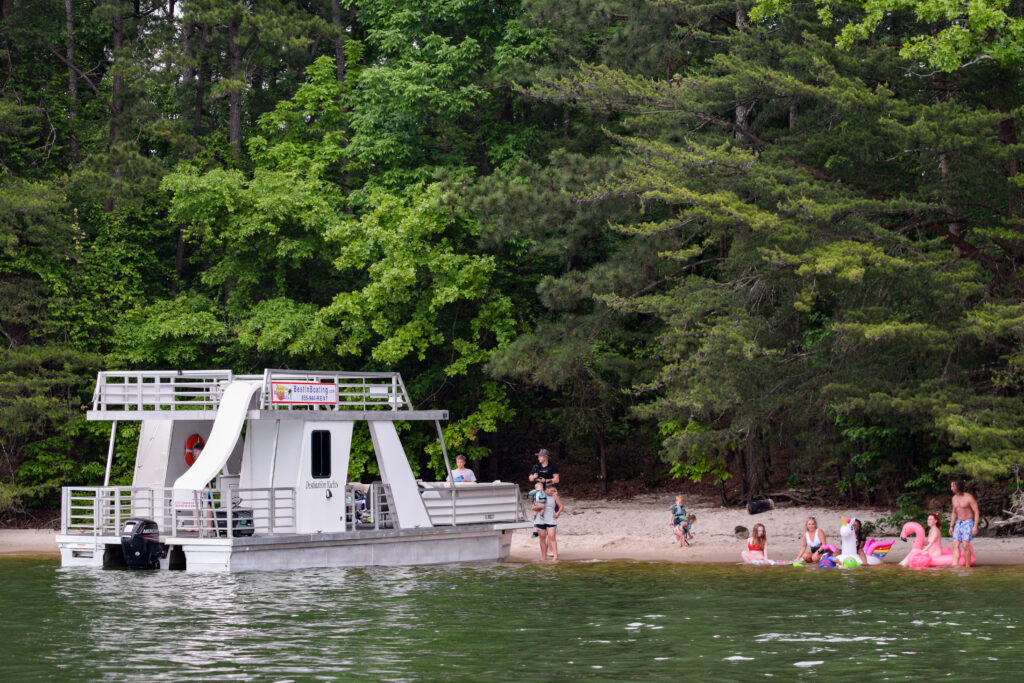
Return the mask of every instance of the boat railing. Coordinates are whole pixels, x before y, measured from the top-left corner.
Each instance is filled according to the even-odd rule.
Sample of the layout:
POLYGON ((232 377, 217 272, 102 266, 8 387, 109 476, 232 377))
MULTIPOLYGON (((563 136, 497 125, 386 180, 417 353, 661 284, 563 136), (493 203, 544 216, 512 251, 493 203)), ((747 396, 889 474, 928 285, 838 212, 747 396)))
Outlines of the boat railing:
POLYGON ((236 380, 262 382, 259 408, 266 410, 371 410, 411 411, 413 407, 400 373, 376 373, 296 371, 268 369, 261 375, 236 375, 227 370, 173 371, 105 371, 98 373, 89 419, 147 419, 167 416, 168 412, 199 411, 215 415, 227 387, 236 380))
POLYGON ((373 529, 389 529, 394 527, 394 520, 391 487, 380 482, 371 484, 349 483, 345 488, 346 513, 345 524, 345 531, 351 531, 373 529))
POLYGON ((471 483, 425 482, 420 484, 422 497, 432 524, 438 526, 498 522, 524 522, 526 517, 518 484, 501 482, 487 483, 471 483))
POLYGON ((132 517, 143 517, 158 522, 162 537, 205 537, 244 536, 294 533, 296 526, 296 499, 294 487, 207 489, 189 492, 167 488, 109 487, 62 487, 61 534, 97 536, 118 536, 125 521, 132 517))
POLYGON ((93 410, 101 412, 120 411, 165 411, 190 410, 217 411, 224 390, 233 379, 232 371, 225 370, 205 370, 201 371, 106 371, 98 373, 97 381, 93 396, 93 410))
POLYGON ((264 372, 263 409, 293 410, 297 409, 352 410, 412 410, 412 405, 400 374, 384 372, 374 373, 296 371, 269 369, 264 372))

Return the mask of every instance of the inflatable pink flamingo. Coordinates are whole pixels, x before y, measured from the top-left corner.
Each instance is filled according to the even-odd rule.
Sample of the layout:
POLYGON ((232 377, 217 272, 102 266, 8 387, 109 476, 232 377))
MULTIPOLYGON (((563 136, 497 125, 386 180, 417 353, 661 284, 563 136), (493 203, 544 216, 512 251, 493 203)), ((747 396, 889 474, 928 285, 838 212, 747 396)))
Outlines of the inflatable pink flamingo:
MULTIPOLYGON (((941 555, 932 555, 923 551, 925 543, 925 529, 917 522, 907 522, 902 528, 900 539, 906 541, 909 534, 914 536, 912 549, 907 558, 907 566, 916 569, 941 566, 952 566, 953 560, 953 548, 943 547, 941 555)), ((974 565, 976 560, 972 547, 971 551, 970 566, 974 565)), ((965 557, 960 557, 960 565, 965 566, 965 557)))

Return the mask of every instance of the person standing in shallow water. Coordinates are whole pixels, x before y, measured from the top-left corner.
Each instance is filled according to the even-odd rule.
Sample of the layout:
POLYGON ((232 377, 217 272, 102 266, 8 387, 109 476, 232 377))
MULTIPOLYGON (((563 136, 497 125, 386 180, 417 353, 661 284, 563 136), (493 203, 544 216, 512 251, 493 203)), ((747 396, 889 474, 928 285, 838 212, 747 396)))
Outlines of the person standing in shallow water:
POLYGON ((953 540, 953 567, 959 567, 961 552, 965 558, 964 567, 970 568, 970 559, 974 554, 972 543, 974 537, 978 531, 978 524, 980 520, 980 513, 976 499, 972 494, 966 492, 963 480, 957 479, 951 481, 952 503, 952 510, 949 530, 953 540))
POLYGON ((550 555, 554 561, 558 561, 557 530, 557 519, 564 510, 564 508, 558 496, 557 488, 553 485, 548 485, 546 492, 546 496, 547 504, 543 513, 546 526, 547 537, 546 552, 542 547, 542 560, 543 562, 545 552, 550 555))

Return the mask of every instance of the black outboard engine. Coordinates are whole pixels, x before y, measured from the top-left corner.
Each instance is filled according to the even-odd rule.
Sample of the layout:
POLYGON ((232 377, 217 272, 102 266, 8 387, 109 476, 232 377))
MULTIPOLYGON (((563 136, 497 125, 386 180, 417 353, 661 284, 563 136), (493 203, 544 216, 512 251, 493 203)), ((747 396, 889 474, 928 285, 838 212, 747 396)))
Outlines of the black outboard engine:
POLYGON ((121 533, 121 544, 126 566, 131 569, 159 569, 159 559, 167 553, 159 541, 159 527, 155 521, 142 518, 130 518, 124 522, 121 533))

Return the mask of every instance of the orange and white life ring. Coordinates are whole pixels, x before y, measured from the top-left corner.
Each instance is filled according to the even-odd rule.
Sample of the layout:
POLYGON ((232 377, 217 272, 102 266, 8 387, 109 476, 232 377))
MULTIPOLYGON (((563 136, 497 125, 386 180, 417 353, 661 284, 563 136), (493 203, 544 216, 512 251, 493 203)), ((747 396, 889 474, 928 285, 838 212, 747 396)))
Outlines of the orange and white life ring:
POLYGON ((194 451, 195 446, 199 445, 201 451, 205 444, 203 437, 197 434, 193 434, 187 438, 185 448, 184 455, 187 466, 190 467, 194 464, 198 456, 194 451))

